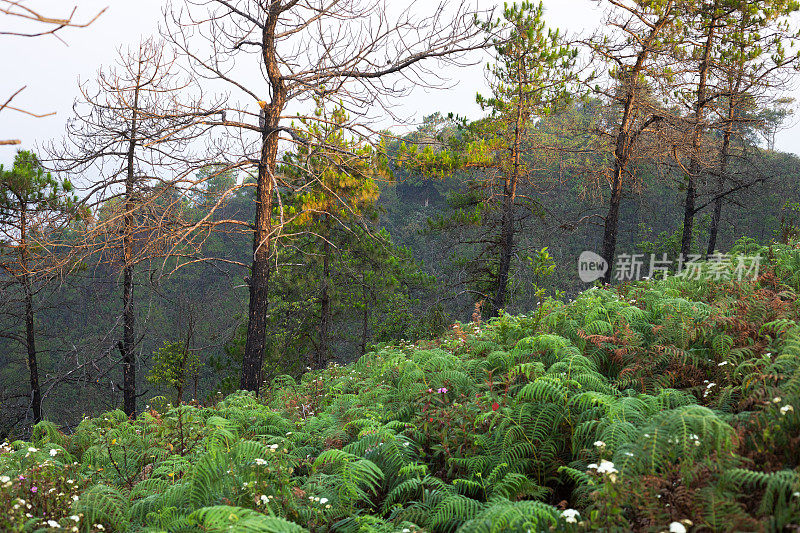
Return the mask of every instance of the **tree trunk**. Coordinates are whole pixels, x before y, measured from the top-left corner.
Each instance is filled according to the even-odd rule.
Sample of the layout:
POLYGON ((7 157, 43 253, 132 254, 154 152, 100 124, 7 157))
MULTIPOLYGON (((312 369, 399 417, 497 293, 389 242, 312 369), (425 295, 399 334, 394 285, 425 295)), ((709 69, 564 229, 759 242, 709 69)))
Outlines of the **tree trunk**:
POLYGON ((23 273, 23 282, 25 309, 26 345, 31 393, 31 405, 35 424, 42 420, 42 400, 39 379, 37 355, 35 343, 35 328, 33 304, 33 292, 28 267, 27 238, 27 219, 23 204, 21 201, 22 213, 20 219, 21 225, 20 229, 21 249, 20 256, 23 273))
POLYGON ((32 299, 32 291, 29 277, 26 272, 24 275, 25 293, 25 307, 26 339, 28 363, 30 376, 31 396, 31 402, 34 418, 34 423, 39 423, 42 419, 42 402, 41 391, 39 383, 37 355, 35 344, 34 315, 32 299))
POLYGON ((278 144, 278 128, 281 114, 286 104, 287 92, 280 70, 275 48, 275 35, 276 27, 281 10, 281 2, 271 2, 269 9, 267 20, 262 29, 262 59, 269 81, 272 99, 266 108, 266 125, 262 135, 262 143, 258 165, 258 174, 255 204, 256 209, 253 242, 253 260, 251 270, 250 293, 247 335, 241 373, 240 388, 258 393, 261 382, 261 371, 266 343, 266 321, 268 309, 268 288, 270 272, 272 213, 274 186, 273 178, 276 167, 278 144))
POLYGON ((633 72, 624 103, 622 117, 617 132, 615 143, 613 173, 611 195, 609 201, 609 210, 604 222, 604 234, 601 254, 606 263, 607 269, 602 279, 603 283, 610 283, 615 263, 614 259, 616 251, 620 208, 623 186, 623 177, 629 163, 631 151, 631 130, 633 123, 634 109, 637 98, 638 88, 636 81, 639 71, 643 68, 646 57, 646 51, 640 54, 633 72))
POLYGON ((271 177, 277 152, 278 137, 265 132, 262 136, 262 145, 261 156, 258 167, 258 179, 256 193, 256 204, 255 227, 253 245, 253 261, 251 269, 250 294, 247 335, 240 382, 240 388, 258 393, 261 383, 261 372, 266 344, 266 323, 268 308, 268 287, 270 275, 272 197, 274 190, 273 182, 271 177))
MULTIPOLYGON (((504 183, 501 228, 499 243, 499 259, 498 270, 495 282, 495 294, 490 311, 490 316, 497 316, 500 311, 506 308, 507 300, 507 293, 511 259, 514 251, 515 217, 514 212, 517 186, 521 177, 521 144, 524 126, 524 113, 525 97, 523 89, 522 80, 518 80, 518 98, 514 129, 514 140, 511 150, 513 165, 511 176, 506 178, 504 183)), ((525 75, 520 60, 518 71, 524 79, 525 75)))
POLYGON ((496 290, 491 313, 492 316, 496 316, 500 311, 506 307, 507 299, 507 289, 510 269, 510 265, 513 254, 514 242, 514 201, 507 186, 506 188, 503 209, 500 242, 499 263, 496 281, 496 290))
POLYGON ((635 63, 626 74, 627 82, 623 79, 627 91, 622 107, 622 114, 615 139, 613 173, 608 213, 604 221, 604 234, 601 254, 607 265, 607 269, 602 279, 603 283, 610 283, 614 269, 620 210, 624 176, 630 160, 634 142, 636 137, 643 132, 647 125, 653 122, 655 117, 648 120, 637 133, 632 136, 631 132, 634 124, 634 109, 637 103, 639 89, 638 80, 641 73, 644 69, 651 50, 650 45, 659 35, 670 19, 672 3, 661 18, 652 28, 646 40, 642 43, 643 47, 638 53, 635 63))
MULTIPOLYGON (((124 412, 132 418, 136 413, 136 371, 134 326, 135 316, 133 302, 133 267, 127 265, 124 269, 123 292, 123 338, 122 345, 123 367, 123 396, 124 412)), ((125 245, 126 253, 131 248, 129 243, 125 245)))
MULTIPOLYGON (((319 343, 317 347, 317 357, 315 368, 324 368, 330 358, 330 325, 331 321, 330 284, 330 241, 323 235, 323 262, 322 285, 320 299, 321 320, 320 321, 320 334, 319 343)), ((323 216, 324 219, 328 218, 323 216)))
POLYGON ((693 237, 694 214, 695 214, 696 187, 694 178, 691 174, 695 173, 690 165, 690 175, 687 177, 686 196, 684 204, 684 211, 683 228, 681 244, 681 254, 684 258, 688 257, 691 252, 693 237))
MULTIPOLYGON (((730 148, 730 143, 733 131, 734 122, 737 118, 738 108, 738 96, 740 92, 745 70, 741 69, 737 72, 736 77, 731 86, 731 93, 728 98, 727 118, 723 135, 723 142, 720 155, 720 165, 718 181, 718 194, 723 194, 726 181, 730 148)), ((707 250, 707 256, 712 255, 716 249, 719 227, 721 216, 723 197, 719 195, 714 202, 714 210, 712 218, 708 245, 707 250)), ((740 52, 744 57, 745 47, 743 42, 740 47, 740 52)), ((742 24, 745 25, 745 19, 742 19, 742 24)))
POLYGON ((128 149, 125 188, 125 199, 123 221, 123 235, 122 248, 123 270, 123 337, 121 348, 123 363, 123 411, 130 417, 136 417, 136 368, 135 345, 135 315, 133 301, 133 251, 134 211, 136 206, 135 192, 136 182, 134 161, 138 121, 138 99, 140 86, 138 84, 134 93, 133 112, 128 149))
POLYGON ((362 315, 362 329, 360 349, 360 354, 361 356, 365 355, 368 338, 369 331, 368 327, 369 323, 369 302, 365 302, 362 315))
POLYGON ((614 166, 612 184, 612 188, 609 203, 609 209, 607 215, 604 220, 604 231, 602 247, 602 256, 606 263, 607 269, 602 279, 603 283, 610 283, 615 262, 614 259, 616 251, 617 236, 622 192, 622 182, 623 168, 618 158, 614 166))
POLYGON ((728 158, 729 147, 731 134, 730 127, 727 127, 723 137, 723 143, 719 171, 720 173, 717 180, 718 194, 714 201, 714 206, 709 235, 709 239, 706 256, 710 256, 715 252, 721 216, 723 198, 721 195, 725 186, 728 158))
POLYGON ((681 254, 686 258, 691 252, 693 239, 694 217, 697 211, 696 206, 697 191, 696 179, 700 174, 701 169, 700 156, 700 147, 704 130, 702 123, 704 116, 704 111, 707 104, 707 85, 717 22, 716 14, 717 2, 711 7, 713 11, 709 24, 708 32, 702 58, 698 71, 699 78, 694 117, 695 124, 692 140, 692 149, 688 171, 686 178, 686 197, 684 205, 684 217, 681 244, 681 254))

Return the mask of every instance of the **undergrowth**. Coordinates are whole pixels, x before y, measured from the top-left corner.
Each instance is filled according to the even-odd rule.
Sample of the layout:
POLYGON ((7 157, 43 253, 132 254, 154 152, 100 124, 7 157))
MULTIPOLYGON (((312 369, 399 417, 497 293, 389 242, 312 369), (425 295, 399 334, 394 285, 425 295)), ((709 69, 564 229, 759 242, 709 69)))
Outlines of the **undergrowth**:
POLYGON ((239 391, 210 406, 161 405, 130 421, 120 410, 83 420, 69 436, 47 421, 35 426, 31 442, 3 443, 0 455, 0 531, 234 531, 445 532, 629 530, 774 531, 798 529, 800 513, 800 249, 788 245, 758 249, 764 258, 757 281, 690 280, 680 276, 588 290, 570 302, 548 300, 527 316, 504 316, 484 324, 456 324, 446 336, 430 342, 384 346, 350 365, 307 374, 299 382, 285 375, 276 379, 260 399, 239 391))

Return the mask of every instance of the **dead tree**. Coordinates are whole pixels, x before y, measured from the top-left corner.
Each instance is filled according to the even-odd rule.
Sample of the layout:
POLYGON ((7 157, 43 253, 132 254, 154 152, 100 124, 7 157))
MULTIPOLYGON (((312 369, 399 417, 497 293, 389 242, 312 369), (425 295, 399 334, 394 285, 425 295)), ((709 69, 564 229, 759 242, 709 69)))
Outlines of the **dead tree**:
POLYGON ((204 132, 197 121, 201 93, 180 75, 174 58, 159 40, 146 39, 136 48, 120 52, 117 67, 100 70, 95 83, 81 85, 82 99, 74 105, 75 115, 69 120, 63 145, 50 147, 51 163, 58 171, 86 177, 92 181, 83 187, 86 197, 85 204, 94 210, 95 217, 76 249, 76 260, 85 263, 92 261, 107 262, 122 274, 122 337, 117 344, 122 359, 124 410, 130 417, 136 412, 137 378, 134 278, 136 265, 160 257, 173 250, 174 239, 182 222, 183 187, 191 185, 190 175, 197 167, 191 144, 204 132))
POLYGON ((299 125, 291 120, 304 110, 309 120, 322 120, 307 109, 315 96, 341 102, 354 118, 345 126, 355 138, 376 141, 375 131, 370 127, 369 112, 381 108, 396 120, 390 106, 394 98, 406 95, 416 86, 436 87, 446 84, 439 74, 442 64, 461 64, 465 53, 488 44, 474 20, 474 12, 463 4, 442 1, 429 10, 416 1, 399 9, 386 0, 217 0, 207 1, 185 0, 181 7, 169 8, 166 13, 168 38, 176 44, 197 76, 224 83, 237 96, 251 101, 245 106, 230 103, 211 124, 225 128, 237 151, 229 151, 229 165, 249 169, 256 178, 255 217, 252 229, 253 252, 249 284, 250 291, 247 334, 240 388, 258 392, 265 345, 269 283, 275 246, 287 218, 281 207, 279 191, 293 188, 275 172, 281 143, 299 143, 308 138, 298 132, 299 125), (432 14, 425 16, 416 14, 424 10, 432 14))

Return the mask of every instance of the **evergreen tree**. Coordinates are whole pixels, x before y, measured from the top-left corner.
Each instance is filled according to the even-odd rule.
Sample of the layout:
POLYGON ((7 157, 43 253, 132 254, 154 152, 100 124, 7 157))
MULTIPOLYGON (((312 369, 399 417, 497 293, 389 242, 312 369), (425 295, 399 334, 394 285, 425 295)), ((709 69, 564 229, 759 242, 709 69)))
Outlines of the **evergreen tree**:
POLYGON ((11 170, 5 170, 0 164, 0 270, 2 274, 4 301, 11 302, 13 286, 21 291, 23 308, 21 312, 24 324, 23 335, 13 331, 3 331, 0 335, 16 340, 26 349, 30 388, 29 407, 32 411, 34 424, 42 421, 42 396, 39 378, 39 364, 36 343, 36 333, 34 297, 51 272, 63 261, 54 255, 53 244, 50 240, 53 231, 61 224, 78 214, 77 202, 70 180, 58 180, 43 168, 36 154, 28 151, 18 151, 11 170))
POLYGON ((341 104, 328 111, 320 98, 317 102, 316 116, 323 119, 303 120, 303 141, 295 151, 285 155, 281 168, 299 192, 295 197, 291 207, 296 215, 290 226, 309 237, 302 248, 312 266, 319 266, 320 283, 318 296, 319 310, 318 334, 314 358, 309 362, 311 367, 323 367, 331 357, 332 296, 332 263, 336 260, 334 256, 347 248, 352 237, 352 226, 363 226, 368 218, 375 215, 374 207, 378 197, 378 190, 375 179, 386 175, 385 159, 370 145, 351 138, 347 131, 349 118, 341 104))
POLYGON ((467 283, 476 300, 486 301, 487 315, 495 316, 509 304, 509 283, 521 222, 532 214, 541 215, 544 211, 536 195, 538 189, 545 187, 541 170, 550 156, 547 135, 536 127, 538 120, 565 110, 572 99, 578 77, 575 68, 577 51, 564 43, 558 31, 545 28, 542 3, 524 2, 505 6, 502 17, 483 23, 483 29, 496 37, 494 42, 495 60, 488 68, 491 95, 477 95, 477 101, 489 116, 472 123, 458 135, 451 135, 448 123, 439 128, 439 150, 428 146, 420 151, 417 146, 406 147, 400 153, 400 163, 410 170, 441 175, 460 170, 463 187, 449 198, 453 212, 432 222, 433 229, 460 231, 462 240, 475 254, 461 264, 469 271, 467 283), (471 226, 475 232, 464 231, 471 226))

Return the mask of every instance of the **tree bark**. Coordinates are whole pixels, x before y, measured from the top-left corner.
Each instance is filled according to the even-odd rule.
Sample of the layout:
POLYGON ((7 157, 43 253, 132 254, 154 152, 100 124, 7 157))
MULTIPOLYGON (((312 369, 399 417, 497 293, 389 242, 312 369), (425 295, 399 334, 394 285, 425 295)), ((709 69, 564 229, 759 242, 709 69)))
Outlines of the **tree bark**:
POLYGON ((33 302, 33 292, 28 267, 27 238, 27 219, 23 202, 21 202, 22 211, 20 219, 20 227, 21 249, 20 256, 23 273, 23 283, 25 307, 25 317, 27 361, 29 372, 29 379, 31 391, 31 405, 35 424, 42 420, 42 401, 39 377, 37 355, 35 343, 35 328, 33 302))
POLYGON ((607 269, 602 279, 603 283, 610 283, 615 262, 614 259, 616 251, 617 236, 619 220, 619 215, 622 193, 622 180, 623 168, 622 163, 615 162, 612 181, 612 188, 609 203, 609 209, 604 221, 604 231, 601 255, 606 263, 607 269))
POLYGON ((628 92, 624 101, 622 117, 617 132, 615 143, 613 172, 608 212, 604 220, 604 234, 601 254, 607 265, 607 269, 602 279, 603 283, 610 283, 614 267, 620 210, 623 186, 623 177, 630 161, 631 143, 631 129, 633 124, 634 108, 637 100, 638 86, 636 81, 647 57, 646 49, 639 54, 628 84, 628 92))
MULTIPOLYGON (((325 235, 323 238, 323 262, 322 285, 320 299, 321 318, 320 325, 320 337, 317 352, 316 368, 324 368, 330 358, 330 325, 331 321, 330 282, 330 243, 325 235)), ((323 215, 324 220, 328 218, 323 215)))
POLYGON ((369 302, 365 302, 362 315, 362 330, 360 348, 360 355, 363 356, 365 355, 369 332, 368 325, 369 327, 369 302))
POLYGON ((134 93, 130 134, 128 146, 125 188, 125 199, 123 221, 122 257, 123 261, 123 337, 121 348, 123 363, 123 411, 130 417, 136 417, 136 368, 135 345, 135 311, 133 301, 133 279, 134 275, 133 256, 134 211, 136 206, 135 189, 136 185, 135 166, 135 152, 137 144, 136 140, 138 123, 138 104, 140 84, 137 84, 134 93))
MULTIPOLYGON (((723 197, 719 195, 714 201, 714 206, 709 233, 709 240, 706 253, 706 257, 710 256, 715 252, 721 216, 723 197)), ((728 166, 729 148, 731 135, 730 126, 727 126, 723 136, 723 143, 721 151, 721 156, 719 174, 717 181, 718 190, 722 192, 725 186, 727 167, 728 166)))
MULTIPOLYGON (((741 90, 741 86, 743 82, 744 71, 742 67, 737 72, 735 80, 732 85, 730 94, 728 98, 728 105, 726 121, 723 137, 723 142, 720 155, 720 165, 718 181, 718 191, 722 194, 726 182, 731 139, 733 131, 734 122, 737 118, 738 108, 738 96, 741 90)), ((716 249, 719 227, 721 216, 723 196, 715 198, 707 251, 707 256, 712 255, 716 249)), ((742 43, 739 48, 741 53, 744 55, 744 44, 742 43)), ((745 26, 745 20, 743 17, 741 25, 745 26)))
POLYGON ((31 402, 34 418, 34 423, 39 423, 42 419, 42 401, 41 390, 39 382, 37 355, 35 343, 34 315, 32 299, 32 291, 29 277, 27 273, 24 276, 26 314, 25 312, 27 354, 30 377, 31 397, 31 402))
POLYGON ((261 34, 262 50, 262 58, 269 80, 272 98, 266 109, 266 124, 262 136, 262 143, 258 167, 258 174, 255 205, 256 209, 253 243, 253 260, 251 270, 250 294, 247 335, 241 373, 240 388, 258 393, 261 382, 261 371, 266 343, 266 321, 268 309, 268 287, 271 270, 269 264, 272 245, 272 213, 274 186, 273 178, 276 165, 278 145, 278 128, 281 114, 286 104, 287 93, 280 69, 275 47, 275 32, 281 8, 281 2, 272 2, 261 34))
POLYGON ((684 258, 688 257, 691 252, 693 237, 694 216, 696 211, 696 205, 695 201, 697 196, 694 175, 698 168, 690 164, 688 175, 686 177, 686 197, 684 203, 684 212, 682 236, 680 253, 684 258))
POLYGON ((512 186, 511 180, 507 180, 505 185, 503 210, 500 240, 499 266, 495 284, 495 295, 491 312, 491 316, 496 316, 500 311, 506 307, 507 301, 507 289, 510 269, 510 265, 513 254, 514 244, 514 197, 510 191, 516 184, 515 182, 512 186))
MULTIPOLYGON (((240 388, 258 393, 261 382, 261 372, 266 344, 266 323, 269 297, 268 288, 271 271, 270 265, 271 247, 271 220, 273 187, 272 172, 277 152, 278 137, 265 132, 262 136, 262 148, 258 168, 258 179, 256 193, 256 204, 255 227, 253 245, 253 260, 251 268, 250 294, 247 335, 240 382, 240 388)), ((270 122, 276 126, 277 120, 270 122)))
POLYGON ((132 223, 132 215, 126 206, 125 222, 126 233, 123 238, 124 260, 126 264, 123 270, 123 338, 122 345, 123 367, 123 396, 124 412, 132 418, 136 413, 136 372, 135 349, 135 335, 134 331, 135 321, 135 316, 133 300, 133 267, 130 263, 132 256, 132 237, 126 232, 132 223))

